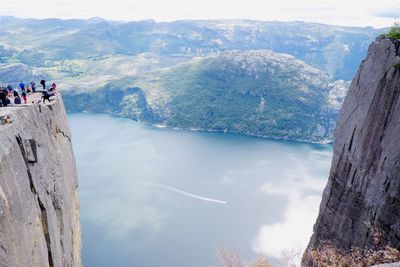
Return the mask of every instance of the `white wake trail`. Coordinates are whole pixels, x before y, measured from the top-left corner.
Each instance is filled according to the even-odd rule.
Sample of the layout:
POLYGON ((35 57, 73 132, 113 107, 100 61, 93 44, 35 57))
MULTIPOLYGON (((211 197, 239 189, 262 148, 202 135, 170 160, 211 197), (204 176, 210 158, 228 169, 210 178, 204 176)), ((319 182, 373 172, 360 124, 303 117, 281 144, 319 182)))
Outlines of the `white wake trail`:
POLYGON ((137 183, 140 185, 154 187, 156 187, 168 190, 185 196, 196 199, 204 201, 216 203, 221 204, 228 204, 228 202, 227 201, 219 200, 202 196, 190 193, 174 187, 158 183, 148 183, 145 182, 141 183, 137 183))

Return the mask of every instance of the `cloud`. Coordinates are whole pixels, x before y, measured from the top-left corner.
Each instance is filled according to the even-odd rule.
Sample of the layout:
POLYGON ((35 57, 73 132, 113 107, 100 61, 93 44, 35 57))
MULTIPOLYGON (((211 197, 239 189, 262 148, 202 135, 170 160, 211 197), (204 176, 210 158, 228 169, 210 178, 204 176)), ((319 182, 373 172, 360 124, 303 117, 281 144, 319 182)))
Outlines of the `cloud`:
POLYGON ((292 156, 288 165, 293 166, 287 170, 285 176, 289 178, 279 183, 274 182, 266 183, 260 191, 269 194, 286 196, 289 202, 288 208, 284 212, 283 220, 276 223, 263 225, 260 230, 258 235, 253 244, 253 248, 255 252, 278 258, 287 257, 287 253, 291 254, 288 259, 299 267, 301 258, 301 254, 305 249, 312 234, 312 227, 317 217, 323 189, 327 180, 323 178, 325 174, 314 170, 319 168, 327 170, 329 162, 326 157, 330 157, 330 152, 326 151, 319 152, 315 150, 307 155, 310 158, 307 165, 307 161, 301 160, 296 156, 292 156))
POLYGON ((371 15, 378 17, 394 19, 399 19, 400 17, 400 7, 396 7, 398 8, 391 8, 376 10, 372 12, 371 11, 371 15))
POLYGON ((90 0, 37 0, 30 2, 23 0, 1 0, 0 5, 0 15, 12 15, 22 17, 47 18, 45 17, 77 18, 103 17, 107 19, 128 21, 133 20, 154 19, 158 21, 169 21, 183 19, 217 19, 221 18, 289 21, 300 20, 351 26, 372 26, 379 27, 391 25, 393 17, 399 10, 398 0, 382 0, 378 1, 372 0, 357 1, 339 0, 327 0, 322 2, 318 0, 283 0, 279 1, 267 0, 248 0, 244 1, 216 0, 171 0, 162 2, 158 0, 138 0, 133 3, 129 0, 100 1, 90 0), (380 11, 375 10, 385 9, 380 11))
POLYGON ((70 1, 66 1, 60 0, 62 1, 57 1, 57 4, 60 5, 64 6, 68 6, 72 5, 72 2, 70 1))
MULTIPOLYGON (((312 227, 315 222, 320 201, 320 197, 316 196, 310 196, 302 198, 297 196, 290 199, 290 205, 285 214, 283 222, 270 225, 264 225, 260 230, 258 237, 255 242, 254 249, 256 252, 279 258, 288 251, 304 251, 312 234, 312 227)), ((296 258, 296 266, 300 266, 300 258, 296 258)))
POLYGON ((316 6, 300 7, 296 7, 284 8, 283 11, 292 12, 310 13, 319 12, 334 12, 340 7, 336 5, 332 5, 330 6, 316 6))
POLYGON ((121 197, 114 197, 117 195, 114 190, 105 190, 102 192, 82 192, 82 203, 84 203, 88 206, 83 206, 86 212, 82 214, 82 220, 88 225, 96 225, 104 228, 105 229, 104 233, 107 238, 122 238, 128 236, 129 233, 140 229, 147 228, 149 234, 155 233, 159 232, 162 226, 162 222, 166 215, 161 212, 157 207, 148 204, 147 196, 136 191, 134 196, 131 192, 120 190, 121 197), (98 200, 99 194, 102 199, 106 199, 108 200, 101 203, 97 203, 94 201, 98 200))

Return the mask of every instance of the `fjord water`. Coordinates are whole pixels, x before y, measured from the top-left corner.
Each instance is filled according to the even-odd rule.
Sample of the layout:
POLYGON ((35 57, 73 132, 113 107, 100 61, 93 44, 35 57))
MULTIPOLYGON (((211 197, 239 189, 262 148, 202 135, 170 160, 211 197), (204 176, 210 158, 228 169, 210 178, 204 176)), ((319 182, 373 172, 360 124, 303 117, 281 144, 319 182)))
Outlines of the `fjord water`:
POLYGON ((322 192, 327 179, 332 153, 331 146, 269 140, 221 133, 199 133, 158 128, 137 123, 131 120, 104 115, 82 114, 68 114, 73 136, 73 144, 77 162, 83 238, 83 259, 85 267, 98 266, 158 266, 163 267, 208 266, 217 263, 216 256, 217 247, 235 249, 245 262, 254 259, 260 254, 266 255, 276 262, 289 254, 290 258, 300 255, 307 243, 317 214, 322 192))

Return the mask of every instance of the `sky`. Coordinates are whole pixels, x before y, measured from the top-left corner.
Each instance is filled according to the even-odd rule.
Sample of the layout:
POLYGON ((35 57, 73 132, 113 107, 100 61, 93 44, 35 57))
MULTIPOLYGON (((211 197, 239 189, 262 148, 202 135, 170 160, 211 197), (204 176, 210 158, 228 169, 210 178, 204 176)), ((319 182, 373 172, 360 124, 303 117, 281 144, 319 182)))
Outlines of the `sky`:
POLYGON ((268 21, 272 20, 285 21, 308 21, 347 26, 362 26, 385 27, 392 25, 395 20, 400 18, 400 0, 265 0, 143 0, 114 0, 110 1, 94 0, 0 0, 0 15, 7 15, 25 18, 80 18, 101 17, 105 19, 127 21, 150 19, 158 21, 171 21, 183 19, 250 19, 268 21))

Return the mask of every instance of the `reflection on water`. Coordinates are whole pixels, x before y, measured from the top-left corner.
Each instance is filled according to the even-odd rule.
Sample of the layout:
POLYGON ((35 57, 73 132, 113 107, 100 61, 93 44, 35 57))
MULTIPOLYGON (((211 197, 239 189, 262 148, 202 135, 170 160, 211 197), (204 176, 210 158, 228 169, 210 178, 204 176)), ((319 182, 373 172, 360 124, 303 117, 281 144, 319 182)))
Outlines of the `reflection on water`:
POLYGON ((155 266, 166 267, 209 266, 216 262, 215 253, 217 246, 236 249, 244 260, 249 260, 262 253, 277 258, 286 250, 304 248, 308 241, 317 212, 323 188, 326 182, 332 153, 330 146, 314 145, 291 142, 281 142, 226 134, 194 133, 156 128, 139 124, 132 121, 103 115, 81 114, 70 114, 69 118, 73 134, 73 144, 77 161, 80 187, 81 219, 83 230, 83 258, 85 266, 155 266))

